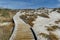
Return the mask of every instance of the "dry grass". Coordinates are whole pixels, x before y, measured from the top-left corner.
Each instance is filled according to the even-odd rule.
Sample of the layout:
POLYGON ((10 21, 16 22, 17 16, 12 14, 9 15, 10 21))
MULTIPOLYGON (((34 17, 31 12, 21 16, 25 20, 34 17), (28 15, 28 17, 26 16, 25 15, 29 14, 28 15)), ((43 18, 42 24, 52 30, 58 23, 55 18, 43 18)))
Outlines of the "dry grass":
POLYGON ((26 14, 25 15, 21 15, 20 18, 24 20, 24 22, 28 23, 31 27, 32 26, 35 25, 31 22, 36 21, 34 20, 38 17, 36 15, 32 14, 33 15, 26 14), (27 17, 28 16, 30 17, 27 17))
POLYGON ((60 9, 59 7, 57 12, 60 13, 60 9))
POLYGON ((56 8, 55 8, 51 11, 56 11, 58 9, 56 8))
POLYGON ((1 26, 0 24, 0 40, 9 40, 9 38, 11 34, 12 30, 14 26, 13 20, 12 19, 14 15, 15 15, 17 11, 16 10, 6 9, 0 9, 0 23, 10 22, 10 24, 4 25, 1 26))
POLYGON ((43 35, 41 36, 47 38, 48 36, 48 34, 42 33, 39 34, 40 36, 43 35))
POLYGON ((45 14, 37 14, 31 13, 33 14, 29 14, 21 15, 20 18, 24 20, 24 22, 28 23, 31 27, 32 26, 35 24, 31 23, 36 20, 34 19, 36 19, 38 15, 46 18, 49 18, 49 16, 45 14))
POLYGON ((57 29, 58 28, 60 28, 58 26, 54 25, 55 26, 48 27, 47 30, 49 31, 53 31, 57 29))
POLYGON ((60 20, 55 21, 56 24, 59 24, 60 22, 60 20))
POLYGON ((59 40, 56 35, 50 32, 49 36, 49 40, 59 40))
POLYGON ((49 18, 49 16, 43 13, 41 14, 37 14, 42 17, 49 18))
POLYGON ((32 26, 35 25, 31 22, 36 21, 34 20, 38 17, 36 16, 41 16, 47 18, 49 18, 49 16, 43 13, 41 14, 34 14, 34 12, 31 13, 33 14, 28 14, 30 13, 23 15, 21 15, 20 18, 22 19, 27 23, 32 26), (26 17, 29 16, 29 18, 26 17))
POLYGON ((43 38, 44 37, 48 39, 49 40, 58 40, 58 39, 57 35, 53 34, 54 33, 49 32, 49 35, 44 33, 40 33, 39 35, 41 36, 41 34, 43 38))
POLYGON ((7 9, 0 9, 0 22, 12 22, 12 19, 15 14, 16 14, 17 10, 7 9))
POLYGON ((13 21, 12 18, 10 18, 0 17, 0 22, 12 22, 13 21))
POLYGON ((0 39, 3 40, 9 40, 9 38, 11 34, 12 30, 14 26, 14 25, 11 21, 10 24, 6 25, 0 26, 0 39), (2 34, 1 35, 1 33, 2 33, 2 34))
POLYGON ((59 14, 60 12, 60 8, 54 8, 51 12, 58 10, 57 11, 59 14))

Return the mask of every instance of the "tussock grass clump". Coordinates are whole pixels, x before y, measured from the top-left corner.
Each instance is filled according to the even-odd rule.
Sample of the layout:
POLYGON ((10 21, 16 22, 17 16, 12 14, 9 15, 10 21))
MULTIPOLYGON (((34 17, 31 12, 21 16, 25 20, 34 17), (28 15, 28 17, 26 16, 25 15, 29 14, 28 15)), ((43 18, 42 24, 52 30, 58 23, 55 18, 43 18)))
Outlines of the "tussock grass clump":
POLYGON ((10 22, 11 21, 12 22, 13 17, 16 13, 17 11, 18 13, 18 10, 6 9, 0 9, 0 22, 10 22))
POLYGON ((60 8, 58 8, 57 12, 60 13, 60 8))
POLYGON ((41 14, 37 14, 40 16, 47 18, 49 18, 49 16, 43 13, 41 14))
POLYGON ((60 8, 55 8, 50 12, 57 11, 59 14, 60 12, 60 8))
POLYGON ((42 34, 42 38, 43 37, 47 38, 48 36, 48 34, 44 33, 40 33, 39 35, 41 36, 42 34))
POLYGON ((60 28, 58 26, 54 25, 55 26, 47 27, 48 32, 49 31, 53 31, 57 29, 58 28, 60 28))
POLYGON ((24 20, 24 22, 28 23, 31 27, 32 26, 35 25, 31 22, 36 21, 34 20, 38 17, 37 16, 33 14, 29 15, 30 14, 24 14, 26 15, 21 15, 20 18, 24 20))
POLYGON ((59 24, 60 22, 60 20, 55 21, 56 24, 59 24))
POLYGON ((50 32, 49 36, 49 40, 59 40, 57 36, 57 35, 54 34, 50 32))
POLYGON ((59 40, 57 36, 58 35, 52 34, 54 33, 49 32, 49 35, 45 33, 40 33, 39 35, 43 37, 48 39, 49 40, 59 40))
POLYGON ((12 18, 0 17, 0 22, 12 22, 14 20, 12 18))
POLYGON ((0 39, 3 40, 9 40, 11 34, 14 26, 14 23, 10 22, 6 25, 4 25, 0 26, 0 39), (2 30, 2 31, 1 32, 1 30, 2 30), (1 33, 2 33, 2 34, 1 35, 1 33))
POLYGON ((4 14, 3 12, 1 16, 5 17, 9 17, 9 14, 6 12, 4 12, 4 14))
POLYGON ((55 8, 51 11, 56 11, 58 9, 56 8, 55 8))
POLYGON ((60 13, 60 10, 56 11, 59 13, 60 13))

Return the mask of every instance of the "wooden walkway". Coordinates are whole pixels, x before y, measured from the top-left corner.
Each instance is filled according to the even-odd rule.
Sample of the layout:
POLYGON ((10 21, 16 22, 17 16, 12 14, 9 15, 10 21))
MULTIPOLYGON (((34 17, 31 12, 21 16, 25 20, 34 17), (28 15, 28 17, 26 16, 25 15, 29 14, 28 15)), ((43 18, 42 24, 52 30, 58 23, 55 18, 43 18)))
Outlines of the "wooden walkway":
POLYGON ((15 23, 15 26, 14 31, 10 39, 8 40, 35 40, 32 32, 30 29, 30 25, 26 24, 22 19, 20 19, 19 15, 20 17, 19 13, 20 15, 19 11, 13 18, 15 23))

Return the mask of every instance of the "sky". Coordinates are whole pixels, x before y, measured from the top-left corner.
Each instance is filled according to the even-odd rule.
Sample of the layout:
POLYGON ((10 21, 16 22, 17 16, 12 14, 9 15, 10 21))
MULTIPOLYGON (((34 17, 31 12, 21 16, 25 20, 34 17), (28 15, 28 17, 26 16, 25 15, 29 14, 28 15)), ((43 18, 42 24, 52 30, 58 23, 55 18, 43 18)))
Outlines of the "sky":
POLYGON ((60 6, 60 0, 0 0, 0 6, 1 8, 5 8, 18 9, 24 9, 29 8, 27 9, 31 8, 34 9, 42 7, 51 8, 59 8, 60 6))

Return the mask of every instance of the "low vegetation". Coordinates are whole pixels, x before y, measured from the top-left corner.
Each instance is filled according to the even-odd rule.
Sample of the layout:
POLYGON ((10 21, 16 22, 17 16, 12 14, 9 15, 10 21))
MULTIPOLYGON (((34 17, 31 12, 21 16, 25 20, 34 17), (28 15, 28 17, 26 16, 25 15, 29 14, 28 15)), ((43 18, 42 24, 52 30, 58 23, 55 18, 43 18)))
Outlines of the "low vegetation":
POLYGON ((57 35, 54 34, 50 32, 49 35, 44 33, 40 33, 39 35, 45 38, 47 38, 47 40, 59 40, 57 36, 57 35))
POLYGON ((59 28, 58 26, 54 25, 55 26, 47 27, 48 32, 49 31, 54 31, 59 28))
POLYGON ((16 10, 8 9, 0 9, 0 40, 9 40, 9 38, 12 32, 12 30, 14 26, 13 19, 14 14, 15 15, 17 11, 16 10), (8 24, 6 25, 4 25, 7 21, 8 24), (2 23, 3 25, 1 25, 2 23))
POLYGON ((43 13, 41 14, 37 14, 40 16, 45 18, 49 18, 49 16, 43 13))
POLYGON ((39 34, 39 35, 46 38, 48 37, 48 34, 42 33, 39 34))
POLYGON ((49 39, 47 40, 59 40, 57 36, 57 35, 54 34, 50 32, 49 37, 49 39))
MULTIPOLYGON (((6 25, 2 25, 2 27, 0 24, 0 39, 3 40, 9 40, 9 38, 12 32, 14 25, 14 23, 10 22, 6 25)), ((1 22, 1 24, 2 24, 2 23, 1 22)))
POLYGON ((25 15, 21 15, 20 18, 24 20, 25 22, 31 26, 35 25, 31 22, 36 21, 34 20, 38 17, 36 15, 32 14, 33 15, 26 14, 25 15))
POLYGON ((55 8, 50 12, 57 11, 59 14, 60 12, 60 8, 55 8))
POLYGON ((59 24, 60 22, 60 20, 55 21, 56 24, 59 24))
MULTIPOLYGON (((1 26, 0 24, 0 40, 9 40, 10 35, 11 37, 12 30, 14 26, 13 20, 13 16, 17 13, 16 12, 20 11, 18 10, 6 9, 0 9, 0 23, 10 22, 10 24, 5 25, 1 26)), ((37 17, 38 16, 46 18, 50 18, 48 14, 48 9, 47 11, 40 14, 36 13, 37 14, 34 14, 35 10, 33 9, 25 9, 21 10, 21 13, 25 12, 25 15, 21 15, 20 17, 21 19, 32 27, 33 27, 34 23, 33 22, 32 24, 33 20, 34 22, 37 17), (32 14, 29 14, 30 12, 32 14), (28 14, 26 14, 27 12, 28 14)), ((50 35, 43 33, 38 34, 44 37, 49 39, 47 40, 58 40, 57 36, 55 34, 51 33, 48 34, 50 35)), ((47 27, 47 29, 50 33, 50 31, 54 31, 59 28, 59 27, 55 25, 53 26, 47 27)), ((52 11, 52 12, 57 10, 58 13, 60 13, 60 8, 56 9, 58 8, 54 8, 52 11)), ((55 21, 56 25, 57 24, 60 22, 60 20, 55 21)), ((44 8, 40 8, 36 10, 41 10, 39 9, 44 10, 44 8)))

